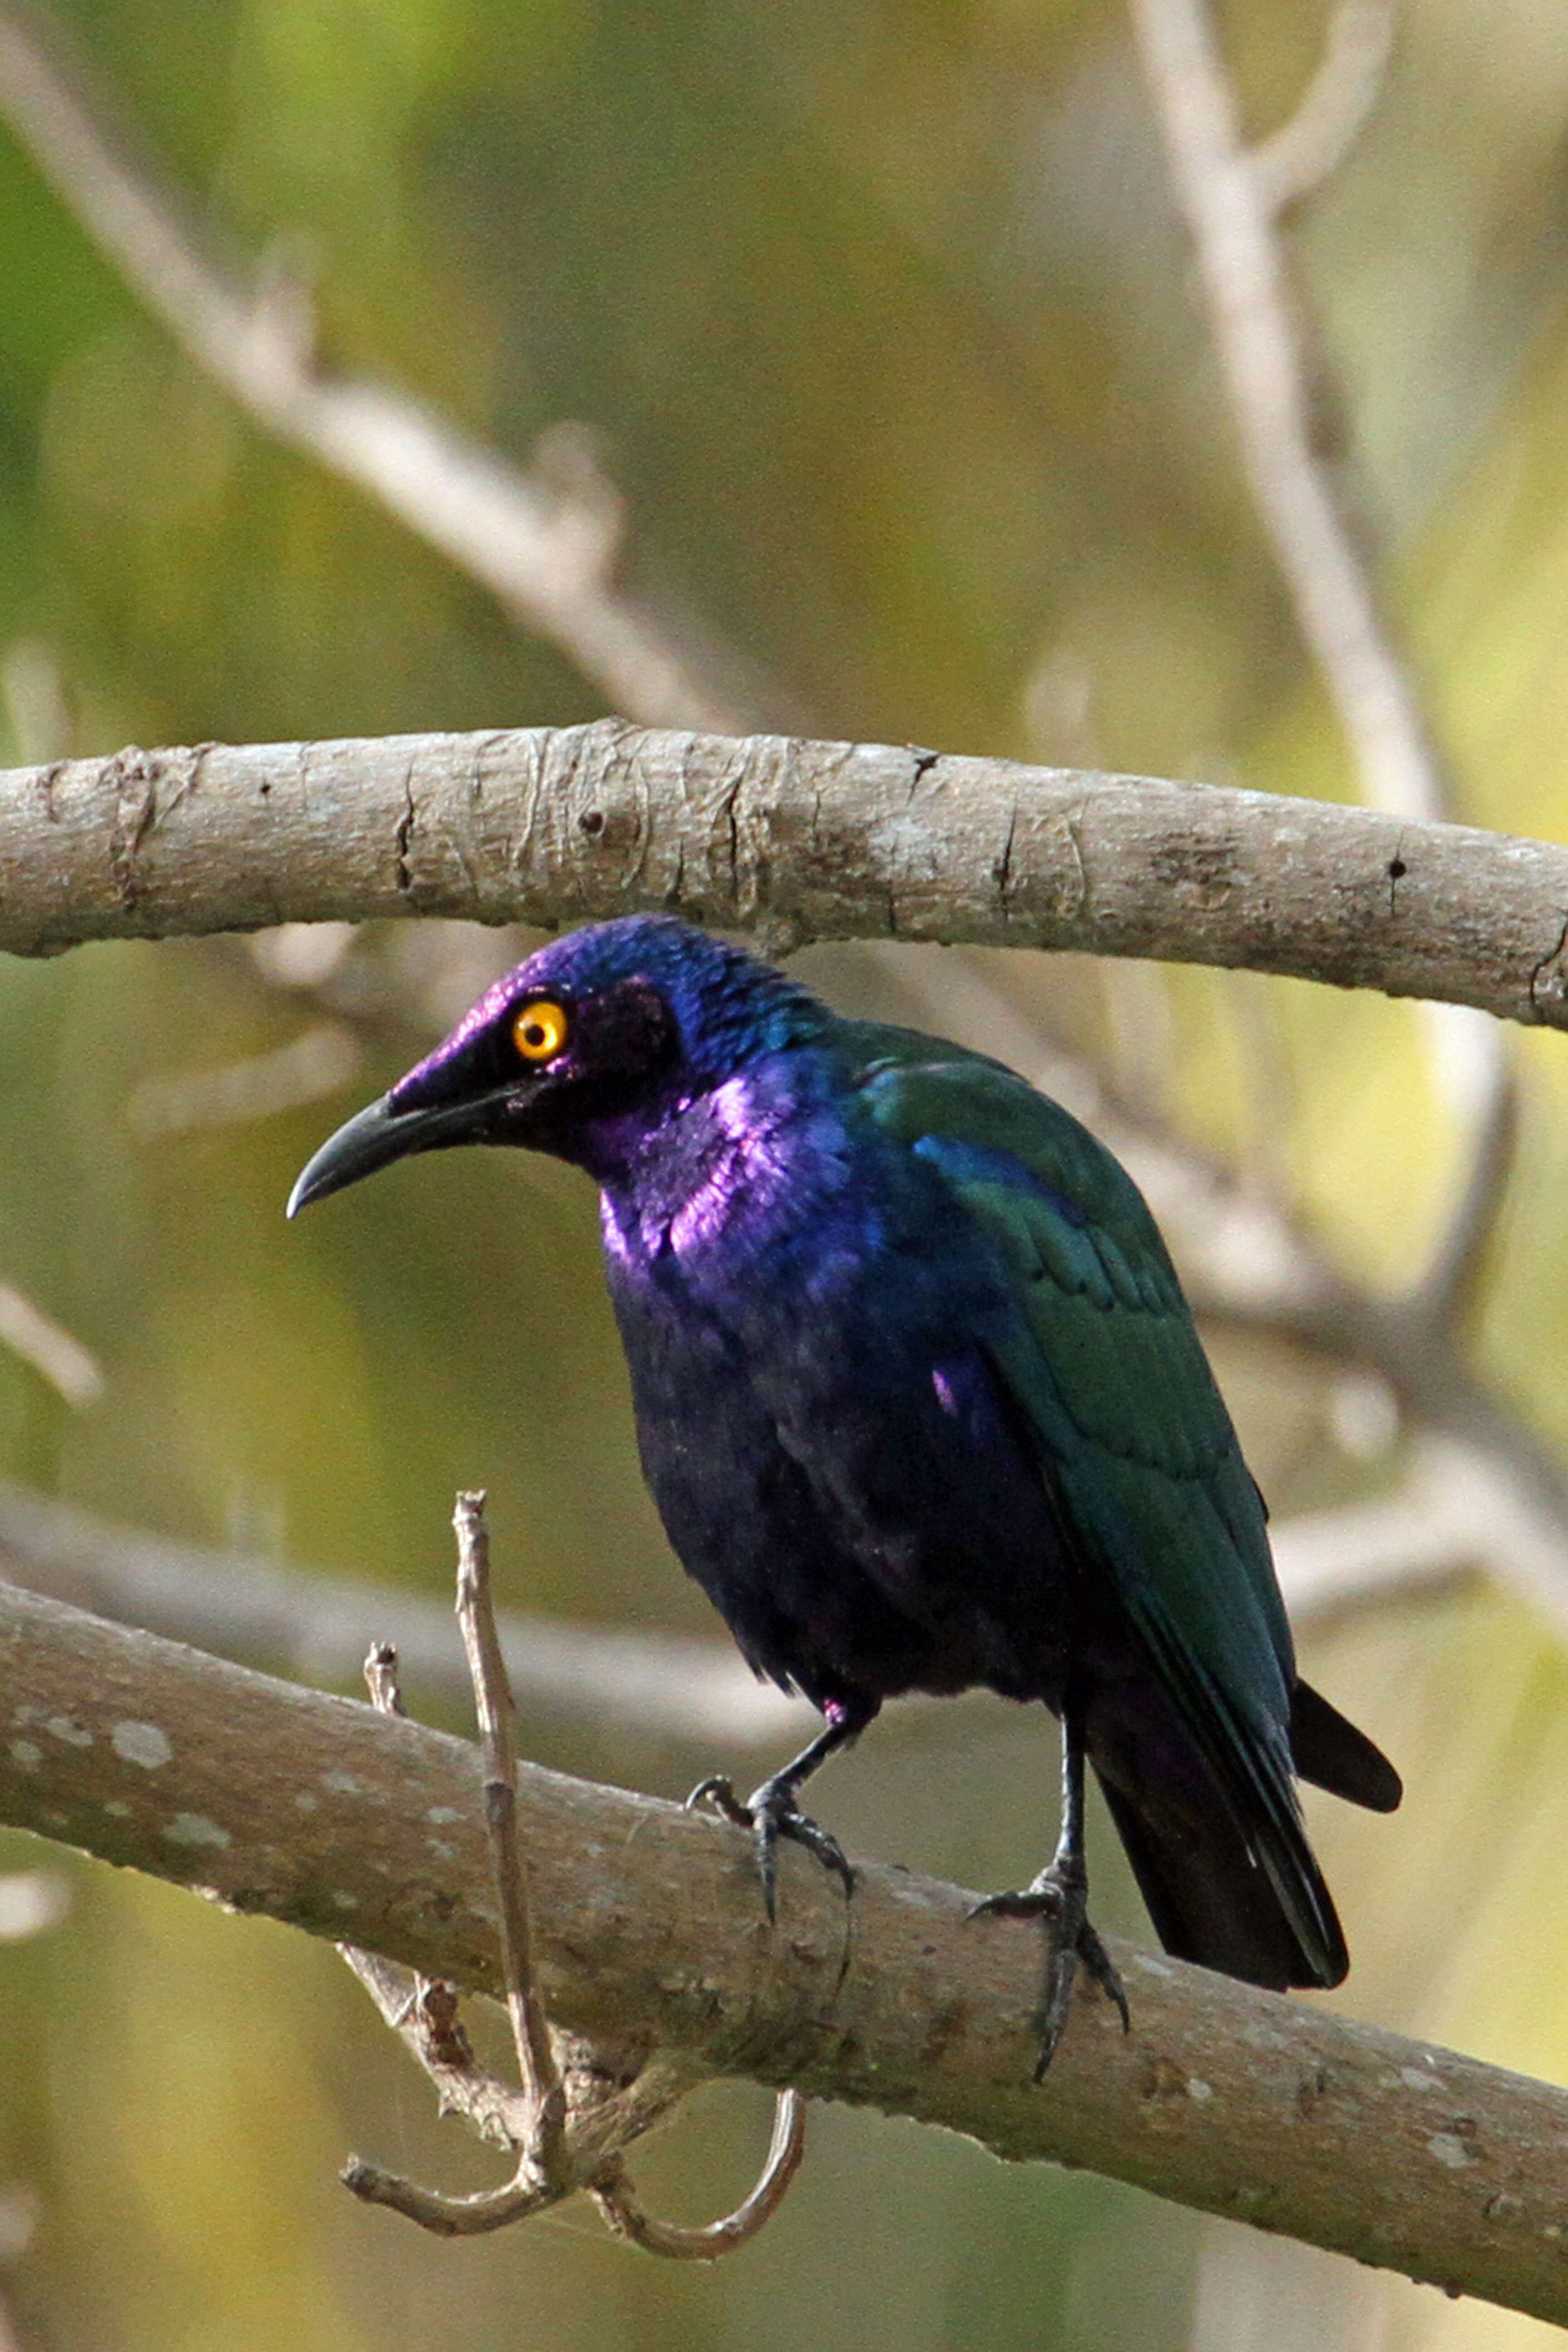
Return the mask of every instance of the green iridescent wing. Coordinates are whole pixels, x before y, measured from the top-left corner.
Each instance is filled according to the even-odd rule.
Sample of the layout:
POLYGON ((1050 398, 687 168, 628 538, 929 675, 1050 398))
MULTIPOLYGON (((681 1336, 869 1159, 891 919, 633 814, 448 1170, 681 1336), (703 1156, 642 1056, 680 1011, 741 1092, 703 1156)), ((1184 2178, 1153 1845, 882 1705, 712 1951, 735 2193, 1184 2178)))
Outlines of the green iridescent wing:
POLYGON ((1269 1879, 1303 1948, 1326 1976, 1342 1970, 1342 1941, 1300 1832, 1288 1732, 1295 1678, 1291 1642, 1270 1559, 1263 1509, 1163 1240, 1142 1198, 1121 1164, 1067 1111, 998 1065, 902 1032, 865 1028, 855 1034, 865 1059, 861 1102, 879 1129, 929 1162, 995 1251, 1018 1310, 1006 1329, 985 1339, 996 1369, 1027 1420, 1069 1544, 1109 1594, 1208 1767, 1218 1797, 1269 1879))

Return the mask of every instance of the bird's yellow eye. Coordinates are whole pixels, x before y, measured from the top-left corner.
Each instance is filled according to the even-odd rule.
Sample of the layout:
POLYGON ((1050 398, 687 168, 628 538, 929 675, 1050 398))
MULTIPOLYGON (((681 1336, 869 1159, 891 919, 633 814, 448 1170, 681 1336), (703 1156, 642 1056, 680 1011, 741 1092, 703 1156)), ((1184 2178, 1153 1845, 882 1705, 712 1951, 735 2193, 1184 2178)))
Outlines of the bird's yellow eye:
POLYGON ((567 1039, 569 1024, 565 1008, 555 1001, 541 1000, 527 1003, 517 1014, 512 1022, 511 1037, 517 1052, 527 1063, 541 1064, 550 1061, 562 1050, 567 1039))

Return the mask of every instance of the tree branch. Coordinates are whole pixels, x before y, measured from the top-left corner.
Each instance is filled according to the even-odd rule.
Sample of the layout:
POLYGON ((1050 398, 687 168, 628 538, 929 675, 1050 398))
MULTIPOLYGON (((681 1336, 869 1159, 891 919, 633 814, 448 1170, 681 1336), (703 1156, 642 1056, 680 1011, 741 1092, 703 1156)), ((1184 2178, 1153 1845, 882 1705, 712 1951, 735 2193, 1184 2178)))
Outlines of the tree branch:
POLYGON ((66 1402, 79 1408, 97 1402, 104 1391, 102 1367, 85 1347, 12 1285, 0 1280, 0 1343, 31 1366, 66 1402))
MULTIPOLYGON (((471 1690, 450 1607, 415 1593, 212 1550, 106 1522, 68 1504, 0 1484, 0 1575, 56 1600, 244 1663, 296 1674, 310 1681, 350 1685, 357 1680, 369 1628, 395 1642, 404 1677, 427 1703, 466 1706, 471 1690)), ((593 1722, 607 1732, 697 1743, 760 1745, 793 1737, 805 1705, 756 1682, 729 1643, 656 1632, 626 1632, 503 1612, 500 1623, 510 1677, 528 1717, 535 1724, 593 1722)))
POLYGON ((835 936, 963 940, 1237 966, 1474 1005, 1526 1024, 1568 1025, 1568 850, 1467 827, 1413 824, 1332 803, 879 746, 658 732, 606 720, 584 727, 244 748, 205 746, 0 772, 0 950, 42 955, 93 938, 178 936, 303 920, 417 913, 551 924, 651 907, 760 934, 775 950, 835 936))
POLYGON ((1215 341, 1256 503, 1268 532, 1305 637, 1329 688, 1369 800, 1387 812, 1417 819, 1434 819, 1444 812, 1444 784, 1438 761, 1407 674, 1385 636, 1372 589, 1316 450, 1305 369, 1275 236, 1269 191, 1243 142, 1236 106, 1204 0, 1131 0, 1150 87, 1158 105, 1180 205, 1193 236, 1215 341))
MULTIPOLYGON (((1337 711, 1366 802, 1392 814, 1433 821, 1451 814, 1451 796, 1416 684, 1385 623, 1313 419, 1310 383, 1277 223, 1281 202, 1323 174, 1346 151, 1376 91, 1393 33, 1388 0, 1342 0, 1331 22, 1326 60, 1296 120, 1258 155, 1247 151, 1206 0, 1132 0, 1147 77, 1160 113, 1178 200, 1194 243, 1210 323, 1254 499, 1296 612, 1299 625, 1337 711)), ((1440 1241, 1424 1294, 1434 1328, 1444 1315, 1452 1322, 1468 1304, 1469 1276, 1496 1222, 1511 1169, 1516 1120, 1512 1069, 1501 1037, 1469 1016, 1445 1009, 1427 1017, 1437 1079, 1463 1123, 1468 1170, 1460 1181, 1452 1233, 1440 1241)))
MULTIPOLYGON (((1047 2084, 1030 2083, 1038 1937, 1026 1923, 971 1921, 961 1892, 878 1864, 860 1864, 852 1910, 805 1857, 785 1857, 783 1931, 765 1925, 746 1847, 722 1825, 651 1801, 524 1768, 517 1803, 537 1909, 542 1986, 552 2016, 570 2030, 670 2053, 700 2074, 736 2074, 943 2124, 1007 2156, 1080 2164, 1167 2196, 1553 2320, 1568 2321, 1568 2094, 1119 1944, 1115 1959, 1134 1991, 1131 2038, 1096 2000, 1080 2000, 1047 2084)), ((478 1753, 471 1746, 348 1702, 297 1689, 17 1592, 0 1594, 0 1669, 8 1716, 0 1760, 0 1818, 336 1940, 345 1933, 416 1969, 494 1993, 500 1984, 478 1753)))
POLYGON ((585 430, 558 425, 542 442, 527 472, 465 436, 420 402, 384 384, 332 374, 320 361, 308 294, 300 284, 264 278, 247 287, 214 266, 175 204, 111 142, 51 53, 17 13, 0 6, 0 113, 101 253, 198 368, 226 388, 260 427, 352 483, 496 596, 514 618, 553 641, 602 689, 611 705, 658 725, 722 727, 743 723, 751 714, 703 680, 658 617, 634 601, 615 577, 623 518, 619 495, 600 471, 585 430))
POLYGON ((1343 162, 1359 138, 1381 91, 1393 45, 1396 0, 1338 0, 1328 25, 1322 62, 1292 117, 1251 151, 1251 166, 1263 203, 1276 215, 1314 192, 1343 162))

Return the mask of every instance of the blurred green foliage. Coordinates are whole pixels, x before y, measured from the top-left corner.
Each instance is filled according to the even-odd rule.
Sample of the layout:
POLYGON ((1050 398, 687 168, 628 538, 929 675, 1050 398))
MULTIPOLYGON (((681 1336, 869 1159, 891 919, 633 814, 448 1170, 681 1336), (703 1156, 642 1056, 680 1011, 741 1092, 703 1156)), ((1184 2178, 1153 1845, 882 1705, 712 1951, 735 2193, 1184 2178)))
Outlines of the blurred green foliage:
MULTIPOLYGON (((563 418, 592 425, 629 500, 638 588, 703 620, 823 730, 1344 795, 1352 780, 1246 498, 1122 12, 1097 0, 59 0, 101 101, 186 192, 213 241, 308 267, 333 359, 398 382, 515 457, 563 418)), ((146 1116, 147 1084, 285 1049, 320 1013, 241 943, 88 949, 49 966, 0 965, 0 1271, 100 1354, 108 1393, 79 1413, 0 1352, 0 1470, 149 1528, 441 1589, 453 1487, 485 1483, 510 1599, 563 1615, 706 1628, 641 1495, 585 1189, 554 1168, 480 1154, 409 1168, 291 1230, 279 1216, 289 1177, 329 1124, 407 1063, 508 944, 400 934, 353 947, 364 1064, 338 1096, 262 1118, 176 1125, 146 1116)), ((64 1927, 0 1954, 0 2184, 37 2200, 37 2232, 5 2276, 26 2340, 68 2352, 344 2352, 405 2343, 591 2352, 1024 2345, 1076 2352, 1282 2344, 1278 2302, 1247 2328, 1214 2278, 1268 2252, 1100 2182, 998 2167, 963 2145, 847 2113, 819 2115, 803 2182, 761 2243, 715 2273, 674 2272, 613 2249, 576 2210, 504 2240, 447 2247, 351 2205, 331 2177, 350 2144, 454 2184, 490 2177, 486 2158, 429 2119, 426 2096, 325 1949, 62 1857, 77 1902, 64 1927)), ((0 134, 0 635, 12 759, 118 745, 574 720, 601 707, 574 670, 353 493, 264 440, 145 319, 16 147, 0 134)), ((1346 473, 1473 817, 1560 838, 1568 811, 1568 16, 1558 0, 1409 0, 1387 89, 1363 141, 1293 236, 1339 398, 1346 473)), ((1395 1822, 1314 1815, 1356 1955, 1355 2010, 1568 2081, 1568 1920, 1557 1867, 1568 1797, 1568 1665, 1521 1603, 1479 1590, 1388 1609, 1314 1642, 1310 1668, 1405 1767, 1412 1796, 1395 1822)), ((1454 1144, 1408 1008, 1193 972, 1158 976, 1015 961, 1006 985, 1090 1049, 1152 1034, 1162 1108, 1215 1150, 1271 1154, 1352 1270, 1383 1285, 1416 1270, 1449 1194, 1454 1144)), ((1048 1836, 1054 1763, 1047 1724, 967 1701, 870 1743, 824 1799, 848 1840, 987 1886, 1033 1866, 1048 1836)), ((1528 1039, 1526 1140, 1479 1343, 1523 1412, 1564 1446, 1568 1084, 1561 1039, 1528 1039)), ((1397 1469, 1343 1453, 1321 1385, 1268 1352, 1231 1345, 1221 1365, 1277 1510, 1359 1492, 1397 1469)), ((1302 2258, 1317 2345, 1524 2347, 1541 2330, 1302 2258)), ((699 2216, 733 2202, 763 2143, 765 2102, 717 2091, 637 2171, 652 2200, 699 2216)), ((1324 9, 1305 0, 1231 0, 1224 23, 1250 125, 1287 115, 1321 48, 1324 9)), ((839 1000, 942 1019, 944 959, 816 957, 839 1000)), ((712 1758, 628 1748, 586 1727, 548 1759, 676 1791, 712 1758)), ((1136 1916, 1100 1836, 1101 1912, 1136 1916)))

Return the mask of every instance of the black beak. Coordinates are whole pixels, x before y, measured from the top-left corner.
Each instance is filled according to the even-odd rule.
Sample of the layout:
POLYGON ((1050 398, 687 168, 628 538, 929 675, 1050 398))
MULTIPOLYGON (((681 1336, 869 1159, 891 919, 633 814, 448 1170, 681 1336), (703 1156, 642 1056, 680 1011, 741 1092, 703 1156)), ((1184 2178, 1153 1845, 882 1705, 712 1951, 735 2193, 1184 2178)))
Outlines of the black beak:
POLYGON ((485 1114, 506 1102, 504 1092, 493 1098, 394 1109, 391 1096, 384 1096, 342 1125, 313 1155, 295 1182, 285 1213, 292 1219, 301 1209, 409 1154, 485 1139, 485 1114))

